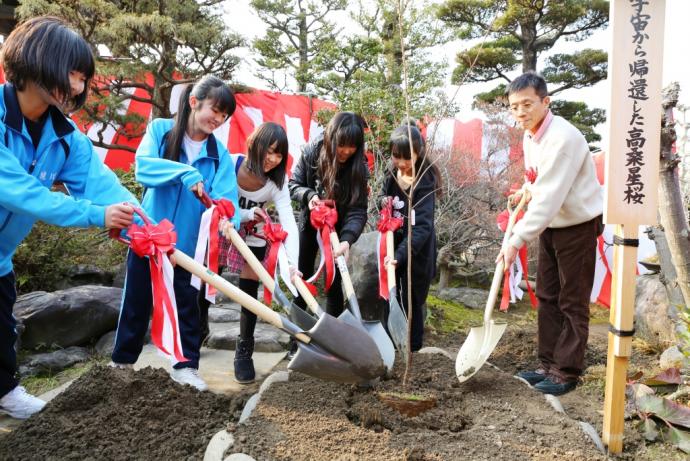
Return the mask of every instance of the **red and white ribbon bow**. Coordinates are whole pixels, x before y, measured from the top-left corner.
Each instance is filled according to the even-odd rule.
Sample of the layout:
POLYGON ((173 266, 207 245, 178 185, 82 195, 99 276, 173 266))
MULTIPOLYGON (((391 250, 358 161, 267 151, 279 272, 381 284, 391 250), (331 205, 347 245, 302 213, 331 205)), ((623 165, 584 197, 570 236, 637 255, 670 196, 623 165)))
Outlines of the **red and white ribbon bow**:
POLYGON ((387 256, 393 257, 393 255, 387 255, 386 232, 394 232, 403 225, 403 219, 399 217, 394 217, 393 202, 393 198, 388 196, 386 204, 380 211, 380 218, 377 227, 379 233, 377 237, 377 255, 379 282, 379 296, 384 299, 389 300, 389 292, 387 272, 384 262, 387 256))
MULTIPOLYGON (((194 258, 199 263, 206 266, 215 273, 218 273, 219 259, 219 227, 221 221, 232 218, 235 212, 233 203, 228 199, 213 200, 206 194, 200 199, 204 205, 208 207, 206 211, 202 214, 194 258)), ((205 297, 209 302, 214 303, 217 291, 213 286, 206 284, 206 290, 205 297)), ((191 285, 198 289, 201 287, 201 281, 198 276, 192 275, 191 281, 191 285)))
POLYGON ((326 293, 330 288, 334 280, 335 274, 334 260, 330 242, 330 234, 335 228, 338 218, 334 200, 322 200, 310 211, 310 221, 312 225, 317 231, 317 239, 320 250, 320 260, 318 268, 312 277, 307 280, 307 284, 313 283, 319 276, 325 265, 326 272, 325 289, 326 293))
POLYGON ((148 257, 151 274, 153 301, 153 308, 151 326, 151 338, 153 343, 162 353, 170 358, 173 363, 187 361, 183 354, 180 335, 176 302, 173 283, 174 277, 174 270, 167 254, 174 252, 177 236, 172 223, 166 219, 154 226, 141 210, 134 208, 144 221, 144 226, 132 224, 127 233, 129 241, 120 237, 118 229, 112 229, 110 233, 112 237, 129 245, 134 253, 140 257, 148 257))
MULTIPOLYGON (((297 297, 298 293, 290 279, 289 263, 284 243, 288 236, 288 234, 279 223, 273 223, 269 215, 263 209, 259 209, 258 212, 264 221, 263 232, 265 240, 270 243, 270 247, 266 263, 267 270, 275 280, 277 268, 280 276, 290 291, 297 297)), ((272 293, 264 286, 264 299, 266 304, 270 305, 272 298, 272 293)))

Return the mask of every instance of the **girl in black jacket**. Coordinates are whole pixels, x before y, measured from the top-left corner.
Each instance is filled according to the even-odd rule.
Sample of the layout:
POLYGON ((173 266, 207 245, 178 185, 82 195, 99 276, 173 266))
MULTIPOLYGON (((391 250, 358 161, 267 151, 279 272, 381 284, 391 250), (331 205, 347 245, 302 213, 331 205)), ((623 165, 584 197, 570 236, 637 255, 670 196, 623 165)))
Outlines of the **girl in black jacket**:
POLYGON ((383 196, 394 198, 394 207, 404 220, 403 226, 394 233, 395 259, 391 261, 396 267, 396 283, 400 305, 408 306, 407 289, 408 224, 408 195, 413 185, 412 237, 411 241, 412 259, 412 324, 411 351, 417 351, 423 346, 423 335, 424 319, 423 308, 431 282, 436 272, 437 243, 434 224, 435 204, 435 194, 441 192, 441 181, 439 169, 426 158, 424 141, 420 132, 415 126, 401 125, 392 133, 389 145, 392 158, 392 169, 388 171, 383 188, 383 196), (412 164, 413 160, 415 167, 413 177, 412 164))
MULTIPOLYGON (((310 224, 310 213, 318 199, 335 199, 338 218, 336 229, 341 242, 333 257, 344 255, 347 260, 350 247, 359 237, 367 221, 367 186, 368 172, 365 161, 364 150, 364 137, 365 123, 361 117, 351 112, 340 112, 335 115, 327 125, 324 135, 306 146, 289 182, 289 188, 292 200, 299 202, 301 206, 299 223, 300 237, 299 271, 308 279, 314 272, 314 265, 318 247, 315 230, 310 224)), ((340 275, 336 267, 335 277, 332 288, 328 291, 326 311, 337 317, 343 310, 344 299, 340 284, 340 275)), ((302 299, 297 299, 297 305, 306 306, 302 299)))

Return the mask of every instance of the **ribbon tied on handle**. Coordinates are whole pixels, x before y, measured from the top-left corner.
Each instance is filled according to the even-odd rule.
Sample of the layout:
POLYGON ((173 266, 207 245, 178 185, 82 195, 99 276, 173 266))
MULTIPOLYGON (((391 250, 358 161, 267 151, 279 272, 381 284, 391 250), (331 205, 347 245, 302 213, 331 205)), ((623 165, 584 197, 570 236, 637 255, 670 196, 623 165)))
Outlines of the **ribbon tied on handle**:
MULTIPOLYGON (((335 228, 338 218, 334 200, 319 200, 314 208, 310 211, 310 221, 312 225, 317 231, 317 239, 320 250, 320 262, 317 271, 306 281, 308 286, 316 280, 325 266, 326 272, 325 289, 326 293, 330 288, 334 280, 335 274, 335 268, 333 255, 330 243, 330 234, 335 228)), ((311 286, 310 291, 314 292, 311 286)))
MULTIPOLYGON (((288 236, 288 234, 279 223, 274 223, 264 209, 259 209, 257 212, 264 221, 263 232, 263 238, 270 243, 270 247, 266 262, 266 268, 269 273, 275 279, 276 270, 278 267, 282 279, 293 294, 296 295, 297 291, 290 280, 289 264, 286 251, 284 247, 284 243, 288 236)), ((264 286, 264 299, 266 304, 270 305, 272 298, 272 294, 268 288, 264 286)))
POLYGON ((387 256, 393 257, 393 255, 387 255, 386 232, 394 232, 403 226, 403 219, 398 217, 394 217, 393 212, 393 197, 387 197, 386 203, 381 210, 377 228, 379 232, 377 239, 377 255, 379 282, 379 296, 384 299, 389 300, 389 289, 388 284, 387 271, 384 263, 387 256))
MULTIPOLYGON (((208 208, 202 215, 195 252, 194 259, 201 264, 206 266, 215 273, 218 273, 219 259, 219 226, 222 221, 233 217, 235 213, 235 209, 233 203, 229 200, 223 198, 217 200, 210 197, 205 190, 200 198, 201 203, 208 208)), ((209 302, 214 303, 217 291, 213 286, 207 284, 205 296, 209 302)), ((197 276, 193 275, 191 281, 191 285, 198 289, 201 287, 201 281, 197 276)))
POLYGON ((133 208, 144 222, 143 226, 134 223, 129 227, 127 234, 129 240, 122 237, 119 229, 111 229, 109 233, 110 237, 127 244, 138 257, 148 257, 151 276, 153 299, 153 305, 151 327, 151 338, 154 345, 175 363, 189 360, 184 357, 181 342, 176 302, 173 285, 174 275, 174 270, 168 255, 174 253, 177 236, 172 223, 166 219, 154 225, 140 208, 133 208))

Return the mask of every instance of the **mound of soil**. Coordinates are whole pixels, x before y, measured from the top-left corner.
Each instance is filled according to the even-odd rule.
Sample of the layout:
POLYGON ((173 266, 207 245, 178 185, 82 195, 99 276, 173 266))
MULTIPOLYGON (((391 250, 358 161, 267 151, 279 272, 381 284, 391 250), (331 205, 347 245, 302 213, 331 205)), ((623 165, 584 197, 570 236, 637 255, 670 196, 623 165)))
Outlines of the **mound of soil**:
POLYGON ((227 426, 233 412, 244 404, 228 397, 199 391, 189 386, 183 386, 173 382, 164 370, 147 368, 138 371, 118 370, 98 365, 78 379, 65 391, 48 404, 42 412, 32 417, 9 434, 0 435, 0 460, 17 460, 56 459, 64 460, 101 459, 173 459, 177 460, 202 459, 207 445, 213 435, 227 426))
MULTIPOLYGON (((435 396, 438 406, 415 417, 406 417, 382 403, 377 395, 381 392, 402 392, 400 375, 368 388, 324 382, 293 372, 288 382, 275 384, 264 393, 252 417, 244 424, 237 426, 232 452, 242 452, 262 460, 314 459, 423 460, 471 459, 475 460, 556 459, 605 460, 576 422, 553 411, 541 394, 528 388, 506 374, 485 365, 470 382, 461 385, 455 376, 454 363, 445 356, 433 354, 415 354, 412 380, 405 392, 419 396, 435 396)), ((398 363, 395 373, 401 373, 398 363)))

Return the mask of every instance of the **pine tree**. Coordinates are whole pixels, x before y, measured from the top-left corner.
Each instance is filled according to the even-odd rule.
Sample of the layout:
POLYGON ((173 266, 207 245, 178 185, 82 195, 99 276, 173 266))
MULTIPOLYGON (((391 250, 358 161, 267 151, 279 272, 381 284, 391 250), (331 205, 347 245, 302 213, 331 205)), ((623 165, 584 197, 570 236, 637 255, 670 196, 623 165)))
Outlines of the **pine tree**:
POLYGON ((146 121, 139 115, 126 113, 121 108, 131 100, 151 104, 153 117, 171 117, 170 102, 172 88, 176 85, 192 82, 203 74, 212 74, 227 80, 231 78, 240 61, 232 52, 245 43, 242 37, 228 30, 225 25, 219 7, 222 0, 144 0, 24 0, 16 12, 23 19, 39 15, 50 14, 63 18, 89 42, 97 59, 97 77, 93 80, 90 99, 84 110, 86 121, 103 123, 93 142, 96 146, 134 151, 130 145, 110 145, 104 142, 104 133, 110 127, 130 138, 142 136, 146 121))

